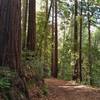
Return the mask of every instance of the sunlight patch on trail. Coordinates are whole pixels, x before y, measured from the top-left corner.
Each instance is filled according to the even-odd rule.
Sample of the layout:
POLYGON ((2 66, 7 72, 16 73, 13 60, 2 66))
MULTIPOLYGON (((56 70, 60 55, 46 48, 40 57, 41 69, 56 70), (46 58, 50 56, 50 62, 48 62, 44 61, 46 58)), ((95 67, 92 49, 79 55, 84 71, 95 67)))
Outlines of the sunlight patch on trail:
POLYGON ((69 87, 76 88, 87 88, 85 89, 89 88, 91 88, 83 85, 76 86, 78 85, 75 86, 71 85, 73 86, 69 85, 64 85, 66 86, 59 86, 57 87, 67 88, 71 88, 69 87))

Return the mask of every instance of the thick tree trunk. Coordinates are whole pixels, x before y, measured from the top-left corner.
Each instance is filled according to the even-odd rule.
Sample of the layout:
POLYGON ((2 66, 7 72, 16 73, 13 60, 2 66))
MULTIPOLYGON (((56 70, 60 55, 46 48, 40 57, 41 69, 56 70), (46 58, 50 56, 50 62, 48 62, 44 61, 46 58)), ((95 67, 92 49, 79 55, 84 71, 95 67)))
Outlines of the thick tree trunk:
POLYGON ((27 49, 34 51, 36 46, 36 0, 29 0, 29 13, 28 26, 28 30, 27 43, 27 49))
POLYGON ((21 46, 21 4, 20 0, 0 0, 0 38, 1 36, 0 43, 0 65, 3 66, 7 66, 13 69, 17 69, 17 71, 20 67, 20 62, 21 46))
MULTIPOLYGON (((1 66, 5 67, 4 66, 8 67, 12 70, 16 71, 17 73, 16 78, 17 76, 16 82, 19 81, 18 83, 15 83, 15 79, 12 84, 13 87, 13 84, 18 84, 12 88, 17 89, 18 89, 19 93, 21 89, 17 88, 17 85, 21 87, 21 88, 25 90, 25 96, 26 94, 28 98, 28 92, 26 88, 26 85, 22 77, 21 76, 21 68, 20 64, 21 58, 21 1, 19 0, 0 0, 0 39, 1 37, 0 42, 0 66, 1 66)), ((11 95, 16 95, 14 94, 13 94, 11 95)), ((18 97, 17 97, 15 98, 20 98, 18 97)))

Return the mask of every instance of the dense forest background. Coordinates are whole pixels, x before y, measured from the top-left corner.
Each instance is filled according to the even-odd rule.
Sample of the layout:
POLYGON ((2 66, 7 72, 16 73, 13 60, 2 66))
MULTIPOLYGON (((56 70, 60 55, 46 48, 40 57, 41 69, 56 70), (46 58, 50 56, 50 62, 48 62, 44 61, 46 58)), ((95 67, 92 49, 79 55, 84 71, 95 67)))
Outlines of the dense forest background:
POLYGON ((58 70, 58 78, 64 79, 67 80, 71 80, 75 69, 79 71, 75 73, 78 75, 74 76, 74 77, 81 81, 85 84, 89 84, 98 85, 100 84, 100 80, 99 78, 100 74, 99 70, 100 62, 99 54, 100 38, 99 34, 100 26, 100 12, 99 1, 89 0, 90 1, 80 0, 79 1, 75 0, 76 1, 66 0, 58 1, 57 14, 57 36, 58 40, 57 40, 56 39, 56 11, 55 13, 56 7, 51 7, 51 5, 56 5, 52 3, 54 1, 48 1, 48 2, 44 0, 45 1, 38 1, 37 8, 38 9, 37 14, 37 22, 36 20, 37 28, 37 44, 38 52, 40 52, 41 60, 45 64, 46 68, 49 72, 49 77, 52 64, 53 63, 55 63, 55 57, 52 57, 52 52, 55 52, 56 46, 57 44, 58 56, 56 59, 58 59, 57 64, 55 70, 58 70), (40 9, 39 11, 38 5, 40 5, 40 9), (58 44, 54 43, 57 41, 58 42, 58 44), (42 37, 41 39, 38 37, 42 37), (75 64, 76 64, 76 68, 75 68, 75 64), (48 9, 48 14, 47 12, 48 9))
POLYGON ((96 87, 100 87, 100 0, 36 0, 0 0, 0 96, 7 99, 4 100, 25 100, 30 99, 29 94, 29 90, 34 86, 39 87, 43 94, 47 93, 47 87, 44 81, 45 78, 51 78, 51 77, 55 78, 69 81, 73 80, 80 84, 89 85, 96 87))

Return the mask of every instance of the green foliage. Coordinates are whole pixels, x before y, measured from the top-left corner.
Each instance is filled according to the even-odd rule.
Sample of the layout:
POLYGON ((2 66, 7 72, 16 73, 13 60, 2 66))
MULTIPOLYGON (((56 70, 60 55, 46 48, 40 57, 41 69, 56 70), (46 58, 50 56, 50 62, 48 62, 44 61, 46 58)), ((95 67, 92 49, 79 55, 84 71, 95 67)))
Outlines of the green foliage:
POLYGON ((83 83, 86 84, 90 84, 89 78, 90 79, 91 78, 92 80, 92 85, 97 86, 99 86, 100 88, 100 80, 99 82, 100 78, 100 49, 99 47, 100 43, 99 45, 100 39, 99 31, 97 28, 96 31, 92 32, 91 35, 92 36, 91 40, 93 40, 91 42, 92 46, 91 44, 91 49, 92 50, 88 51, 88 40, 87 42, 88 38, 87 40, 88 35, 86 29, 84 29, 83 40, 83 50, 82 48, 83 54, 82 53, 83 57, 83 62, 82 66, 83 66, 82 70, 83 78, 83 83), (91 52, 91 56, 92 66, 91 77, 89 76, 89 67, 88 58, 89 52, 91 52))
POLYGON ((100 0, 96 0, 97 3, 100 3, 100 0))
POLYGON ((10 88, 11 84, 10 80, 7 78, 0 78, 0 89, 4 89, 8 90, 10 88))
MULTIPOLYGON (((99 86, 100 84, 100 50, 100 31, 98 27, 97 28, 98 24, 97 19, 98 19, 99 13, 100 12, 99 9, 97 2, 99 2, 99 0, 94 0, 96 1, 91 0, 90 3, 89 13, 91 14, 91 28, 90 26, 91 36, 91 48, 89 52, 89 48, 88 33, 87 23, 88 23, 86 11, 88 10, 87 7, 88 3, 83 0, 82 3, 82 7, 83 15, 82 17, 78 16, 77 15, 78 31, 78 35, 79 37, 80 27, 80 21, 81 17, 83 21, 82 24, 82 58, 82 75, 83 79, 82 83, 85 84, 90 84, 90 78, 92 79, 92 85, 99 86), (90 76, 89 61, 89 57, 88 59, 89 53, 91 53, 92 68, 91 75, 92 76, 90 76), (92 22, 93 20, 94 22, 94 24, 92 22), (94 25, 95 24, 95 27, 94 25)), ((61 36, 59 40, 59 78, 70 80, 71 80, 73 70, 72 66, 74 65, 74 59, 78 59, 79 57, 79 53, 74 54, 73 51, 73 36, 74 38, 73 30, 74 32, 73 24, 74 26, 73 19, 73 10, 74 4, 69 4, 64 0, 60 2, 58 6, 59 6, 59 13, 61 20, 60 26, 61 36)), ((78 10, 79 11, 80 11, 81 5, 80 5, 81 3, 79 1, 78 10)), ((79 45, 79 39, 78 41, 78 47, 79 45)))
MULTIPOLYGON (((79 38, 80 26, 80 19, 82 19, 82 61, 82 71, 83 83, 88 85, 91 77, 94 85, 96 85, 100 84, 99 81, 100 73, 99 75, 100 65, 100 42, 100 38, 99 36, 100 30, 97 31, 97 27, 94 27, 98 25, 99 7, 98 8, 99 2, 99 0, 90 0, 89 3, 90 7, 89 9, 91 24, 91 30, 90 28, 91 34, 91 49, 90 51, 92 58, 91 57, 92 63, 92 71, 91 75, 92 75, 90 78, 89 71, 89 63, 88 59, 89 51, 88 30, 87 26, 88 22, 87 16, 88 14, 88 2, 87 2, 84 0, 82 0, 82 5, 80 1, 78 1, 78 15, 76 19, 78 26, 78 36, 79 38), (80 14, 80 8, 82 8, 83 15, 81 17, 80 14)), ((74 1, 70 1, 68 2, 65 0, 60 0, 62 1, 58 1, 58 24, 58 30, 59 34, 58 35, 59 39, 58 48, 59 52, 58 54, 59 72, 58 78, 69 80, 73 79, 72 78, 73 66, 75 62, 74 61, 74 60, 79 58, 79 53, 74 54, 73 50, 74 30, 74 5, 74 1)), ((51 15, 48 24, 48 28, 49 29, 45 28, 46 21, 45 6, 45 4, 43 0, 41 11, 37 12, 37 21, 36 19, 37 25, 37 55, 35 56, 33 52, 27 51, 28 55, 24 53, 25 54, 23 58, 24 58, 25 66, 28 66, 26 67, 25 68, 29 67, 29 68, 31 71, 26 70, 25 72, 26 73, 32 72, 32 76, 34 72, 36 76, 43 76, 44 74, 44 72, 49 72, 47 71, 48 69, 50 73, 51 59, 51 51, 52 43, 51 26, 52 28, 51 21, 51 15), (45 46, 46 42, 48 44, 46 48, 45 46), (42 68, 46 68, 46 71, 42 71, 45 70, 42 68), (39 73, 38 75, 35 73, 39 73)), ((80 42, 78 37, 78 48, 79 46, 79 42, 80 42)))
MULTIPOLYGON (((83 82, 81 83, 85 84, 89 84, 89 80, 90 78, 89 73, 89 69, 88 65, 89 67, 88 58, 86 57, 83 62, 82 67, 82 72, 83 82)), ((86 55, 85 54, 85 56, 86 56, 86 55)))
POLYGON ((1 66, 0 71, 0 89, 3 90, 7 90, 7 91, 11 88, 12 82, 12 80, 15 76, 15 72, 11 71, 8 69, 5 68, 7 67, 3 68, 1 66))
POLYGON ((23 70, 26 78, 28 78, 30 80, 34 79, 32 80, 36 79, 38 81, 42 79, 43 79, 43 64, 41 60, 38 56, 36 56, 34 52, 30 51, 24 51, 22 54, 22 60, 23 70))
POLYGON ((47 94, 48 96, 48 87, 45 83, 41 88, 41 94, 46 96, 47 94))
POLYGON ((60 51, 59 58, 60 56, 59 63, 59 78, 67 80, 71 80, 72 78, 72 72, 71 59, 72 59, 71 56, 71 51, 72 53, 71 48, 71 43, 70 39, 71 39, 70 35, 69 35, 66 33, 64 33, 62 40, 63 42, 61 48, 60 46, 60 51))
POLYGON ((48 88, 46 84, 45 84, 43 79, 44 75, 44 65, 40 57, 37 56, 36 53, 35 53, 32 51, 25 50, 27 51, 23 51, 22 54, 22 62, 23 68, 25 75, 28 85, 29 88, 33 88, 33 86, 38 87, 38 89, 37 89, 39 93, 39 95, 47 95, 48 93, 48 88))

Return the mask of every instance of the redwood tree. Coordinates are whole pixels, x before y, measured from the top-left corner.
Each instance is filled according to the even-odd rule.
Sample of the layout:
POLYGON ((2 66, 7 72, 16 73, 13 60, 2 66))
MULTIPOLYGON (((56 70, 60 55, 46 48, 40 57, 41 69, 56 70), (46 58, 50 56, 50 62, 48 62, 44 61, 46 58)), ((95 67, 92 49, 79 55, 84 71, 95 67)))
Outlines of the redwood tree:
MULTIPOLYGON (((1 37, 0 42, 0 66, 4 67, 4 66, 8 67, 12 70, 15 70, 17 72, 16 77, 17 75, 17 79, 12 81, 16 83, 12 83, 12 87, 14 85, 14 84, 20 86, 20 88, 16 87, 18 86, 13 87, 13 88, 19 92, 22 91, 25 92, 25 96, 26 95, 28 99, 29 97, 25 81, 23 77, 22 78, 22 73, 20 72, 22 72, 20 64, 21 58, 20 60, 21 56, 21 0, 0 0, 0 39, 1 37), (20 89, 21 87, 21 90, 20 89)), ((12 96, 12 98, 14 94, 15 95, 13 92, 12 96)))
POLYGON ((35 50, 36 42, 36 0, 29 0, 29 11, 28 24, 28 30, 27 43, 27 49, 34 51, 35 50))
POLYGON ((82 0, 81 0, 81 4, 80 13, 80 30, 79 34, 80 32, 79 37, 79 61, 80 73, 80 78, 79 76, 80 80, 81 83, 82 79, 82 0))
POLYGON ((52 77, 57 78, 58 70, 58 23, 57 16, 58 18, 57 13, 57 7, 58 9, 57 4, 57 0, 54 0, 53 3, 54 3, 53 6, 55 7, 52 7, 54 15, 52 16, 52 21, 53 19, 52 23, 53 27, 52 25, 52 39, 54 42, 54 44, 52 46, 52 51, 53 49, 52 54, 52 66, 51 73, 52 77), (54 38, 53 36, 54 33, 54 38), (53 17, 54 16, 54 19, 53 17), (54 21, 54 22, 53 23, 53 21, 54 21))
POLYGON ((0 42, 0 66, 7 66, 13 69, 19 69, 20 67, 20 62, 21 46, 21 4, 20 0, 0 0, 0 39, 1 37, 0 42))
POLYGON ((89 0, 88 1, 88 16, 87 14, 88 20, 88 57, 89 69, 90 82, 91 86, 92 84, 92 75, 91 77, 92 73, 92 64, 91 51, 91 30, 90 29, 91 25, 90 12, 89 10, 90 4, 89 0))
POLYGON ((54 50, 54 1, 52 1, 52 43, 51 47, 52 45, 51 50, 51 75, 53 78, 54 72, 54 65, 55 61, 54 50))
POLYGON ((74 2, 75 6, 74 11, 74 67, 73 78, 72 76, 73 80, 77 80, 79 77, 79 72, 78 63, 79 61, 77 57, 76 57, 78 53, 78 29, 77 20, 78 10, 77 12, 78 6, 78 1, 76 0, 74 2))
POLYGON ((58 78, 57 77, 58 71, 58 28, 57 15, 57 7, 58 9, 57 4, 57 0, 55 0, 55 63, 54 68, 55 66, 54 71, 54 77, 58 78))

